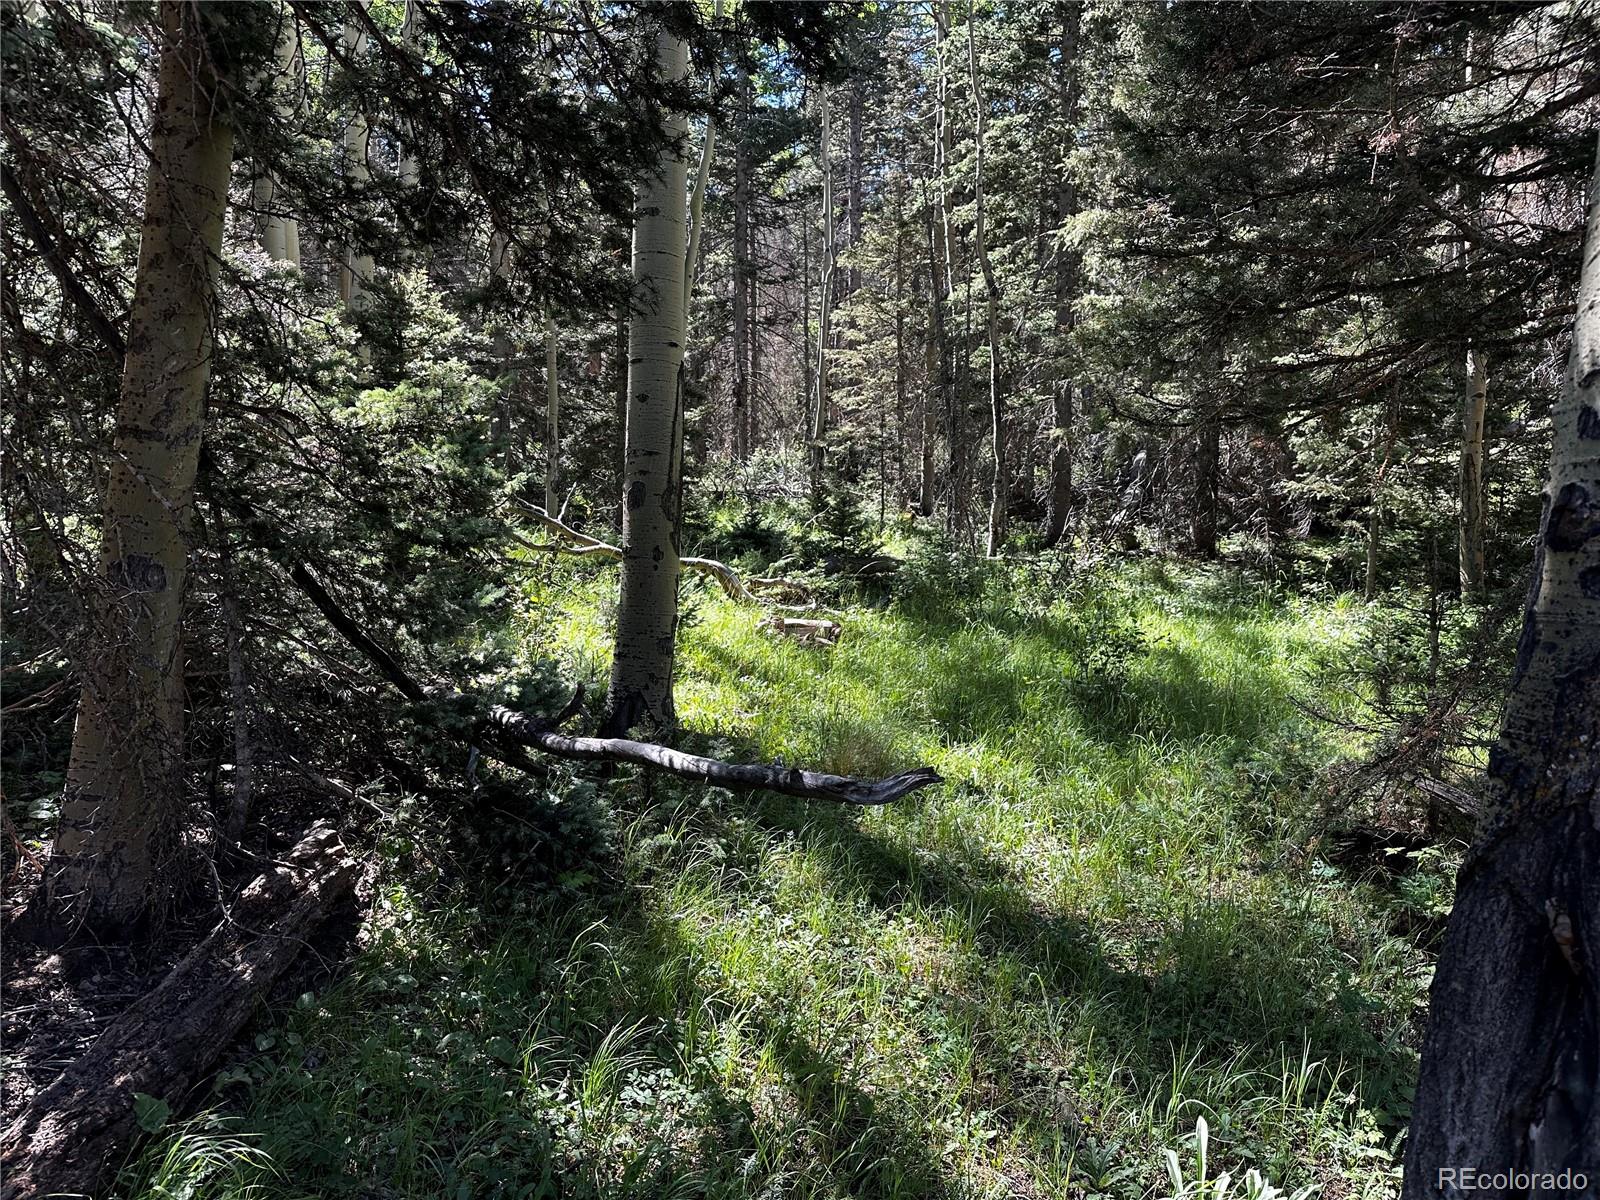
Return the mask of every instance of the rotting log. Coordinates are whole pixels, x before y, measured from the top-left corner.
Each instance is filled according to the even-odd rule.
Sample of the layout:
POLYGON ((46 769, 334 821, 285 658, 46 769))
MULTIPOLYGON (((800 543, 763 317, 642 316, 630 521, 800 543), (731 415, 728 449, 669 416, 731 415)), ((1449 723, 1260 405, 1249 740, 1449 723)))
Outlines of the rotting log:
MULTIPOLYGON (((797 581, 779 578, 758 577, 747 584, 734 569, 715 559, 685 555, 679 559, 683 568, 713 578, 725 594, 736 602, 758 607, 773 607, 790 611, 813 611, 815 603, 772 604, 756 594, 757 589, 804 599, 810 596, 809 589, 797 581)), ((540 552, 595 557, 621 562, 624 553, 620 547, 580 532, 539 506, 520 502, 516 505, 561 540, 554 543, 534 543, 513 535, 524 548, 540 552)))
POLYGON ((267 992, 303 949, 307 938, 355 888, 360 868, 331 828, 321 824, 240 893, 215 929, 187 954, 155 989, 124 1011, 92 1046, 37 1096, 0 1137, 0 1200, 23 1200, 54 1195, 92 1196, 136 1132, 135 1096, 144 1093, 178 1106, 252 1015, 267 992))

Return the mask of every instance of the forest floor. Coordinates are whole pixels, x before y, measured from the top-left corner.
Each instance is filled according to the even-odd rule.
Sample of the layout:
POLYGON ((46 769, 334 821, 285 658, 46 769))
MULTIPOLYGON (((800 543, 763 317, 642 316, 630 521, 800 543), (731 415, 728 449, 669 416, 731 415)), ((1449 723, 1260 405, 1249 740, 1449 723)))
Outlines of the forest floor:
MULTIPOLYGON (((700 790, 624 773, 594 783, 561 767, 550 777, 551 813, 611 848, 528 881, 513 870, 453 871, 426 857, 398 818, 365 945, 343 977, 255 1032, 256 1053, 224 1071, 204 1114, 164 1127, 123 1174, 119 1195, 146 1197, 1146 1197, 1178 1194, 1166 1150, 1187 1182, 1198 1175, 1197 1118, 1209 1124, 1209 1174, 1256 1168, 1282 1188, 1315 1185, 1321 1197, 1392 1196, 1439 916, 1449 907, 1447 857, 1354 861, 1320 835, 1319 772, 1358 747, 1294 703, 1309 694, 1326 710, 1346 702, 1324 682, 1356 643, 1368 609, 1347 597, 1298 600, 1232 572, 1147 563, 1114 571, 1004 573, 943 559, 904 578, 892 604, 845 606, 838 647, 798 646, 763 628, 759 615, 687 583, 678 690, 682 724, 712 750, 870 776, 929 762, 948 782, 886 809, 860 811, 700 790)), ((529 572, 527 625, 506 632, 529 658, 556 656, 575 677, 603 679, 613 571, 545 562, 529 572)))

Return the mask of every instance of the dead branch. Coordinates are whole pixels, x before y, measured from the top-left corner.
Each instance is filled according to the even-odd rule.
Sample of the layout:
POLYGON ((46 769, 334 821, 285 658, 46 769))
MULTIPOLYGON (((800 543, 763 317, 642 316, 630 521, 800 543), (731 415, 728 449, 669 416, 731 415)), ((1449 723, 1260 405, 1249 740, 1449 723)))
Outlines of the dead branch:
MULTIPOLYGON (((770 605, 755 593, 754 587, 809 601, 810 590, 800 581, 778 578, 758 577, 747 584, 736 571, 720 561, 702 557, 689 556, 679 559, 684 568, 714 579, 725 594, 736 602, 758 607, 770 607, 799 612, 815 610, 814 602, 770 605)), ((531 550, 577 556, 591 556, 618 561, 624 556, 621 548, 578 531, 537 505, 518 501, 517 506, 561 540, 555 543, 533 543, 513 534, 514 540, 531 550)))
MULTIPOLYGON (((861 806, 876 806, 891 803, 917 790, 942 781, 935 769, 923 766, 877 781, 807 771, 782 765, 734 764, 674 750, 660 745, 620 738, 574 737, 555 731, 562 718, 540 720, 498 705, 491 711, 490 722, 499 736, 559 757, 587 761, 622 761, 656 768, 692 781, 735 790, 765 790, 807 799, 825 799, 861 806)), ((569 714, 581 705, 581 688, 567 707, 569 714)))

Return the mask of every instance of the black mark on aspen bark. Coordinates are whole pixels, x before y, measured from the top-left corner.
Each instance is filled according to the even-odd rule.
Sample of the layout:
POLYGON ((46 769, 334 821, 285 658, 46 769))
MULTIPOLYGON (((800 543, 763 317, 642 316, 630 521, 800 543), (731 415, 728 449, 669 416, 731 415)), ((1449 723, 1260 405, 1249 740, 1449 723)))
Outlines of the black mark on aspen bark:
POLYGON ((1578 482, 1569 482, 1562 487, 1551 510, 1546 527, 1545 542, 1550 549, 1563 552, 1580 550, 1588 540, 1600 533, 1600 512, 1586 488, 1578 482))
POLYGON ((1580 572, 1578 578, 1579 587, 1583 594, 1589 599, 1600 599, 1600 566, 1591 566, 1580 572))
POLYGON ((645 498, 645 488, 643 482, 635 481, 629 485, 627 496, 627 506, 630 511, 635 511, 643 505, 645 498))
POLYGON ((1577 426, 1577 436, 1583 440, 1600 440, 1600 410, 1589 404, 1584 404, 1580 407, 1577 426))
POLYGON ((164 566, 146 555, 133 554, 108 564, 106 572, 107 578, 113 585, 134 593, 152 593, 166 591, 167 578, 164 566))

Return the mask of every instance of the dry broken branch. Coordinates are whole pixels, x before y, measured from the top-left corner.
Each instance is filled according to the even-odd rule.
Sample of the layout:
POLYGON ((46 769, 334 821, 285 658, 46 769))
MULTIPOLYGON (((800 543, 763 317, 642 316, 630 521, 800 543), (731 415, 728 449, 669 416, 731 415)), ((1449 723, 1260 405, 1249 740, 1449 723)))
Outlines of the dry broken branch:
MULTIPOLYGON (((831 800, 863 807, 889 804, 919 789, 943 781, 934 768, 920 767, 877 781, 807 771, 782 765, 732 764, 654 744, 618 738, 568 736, 556 731, 560 719, 540 720, 499 705, 491 711, 491 724, 499 736, 562 758, 591 761, 621 761, 653 767, 692 781, 735 790, 767 790, 802 798, 831 800)), ((581 689, 565 711, 572 712, 581 701, 581 689)))
MULTIPOLYGON (((702 557, 688 556, 679 559, 684 568, 713 578, 726 595, 737 602, 758 607, 773 607, 789 611, 804 612, 815 610, 815 603, 774 604, 763 600, 754 589, 774 592, 792 597, 809 598, 810 590, 800 581, 778 578, 758 577, 747 584, 735 570, 720 561, 702 557)), ((623 555, 621 548, 578 531, 537 505, 518 501, 518 507, 561 540, 554 543, 534 543, 513 534, 519 544, 530 550, 578 556, 593 556, 621 562, 623 555)))

